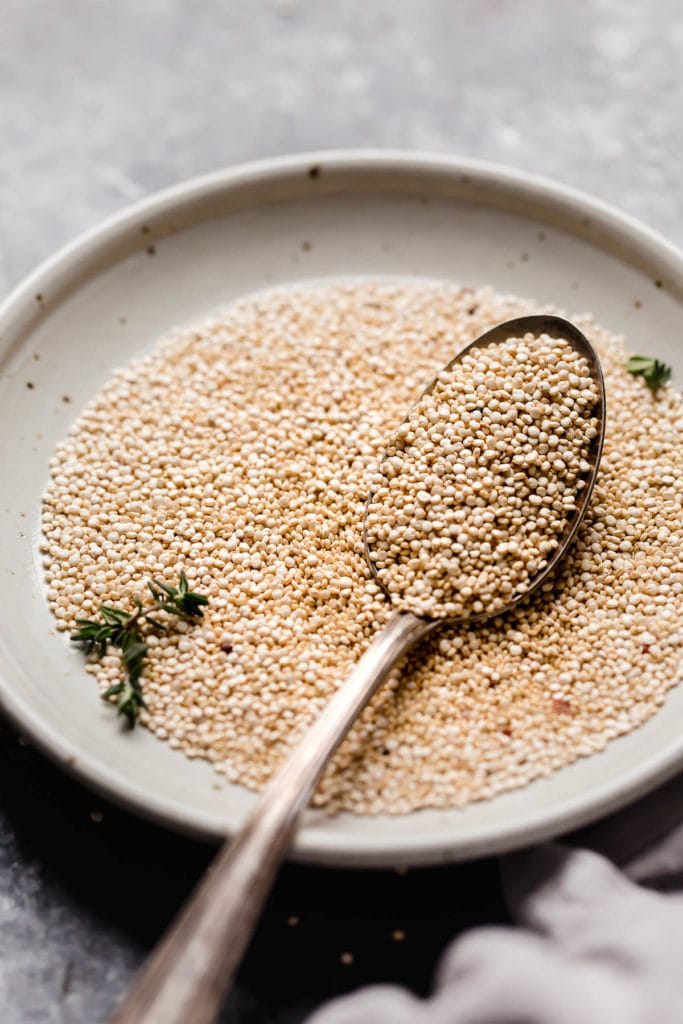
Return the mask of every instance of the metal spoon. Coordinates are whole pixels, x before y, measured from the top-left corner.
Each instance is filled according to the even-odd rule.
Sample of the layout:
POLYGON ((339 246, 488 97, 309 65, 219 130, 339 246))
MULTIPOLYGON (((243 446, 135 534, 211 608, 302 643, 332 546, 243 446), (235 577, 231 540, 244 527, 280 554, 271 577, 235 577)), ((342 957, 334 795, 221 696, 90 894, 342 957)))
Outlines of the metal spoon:
MULTIPOLYGON (((114 1015, 110 1024, 211 1024, 235 974, 279 866, 290 845, 301 816, 329 760, 364 707, 398 661, 415 644, 433 630, 452 620, 421 618, 410 612, 396 612, 371 644, 332 700, 263 792, 238 835, 224 845, 206 875, 145 964, 121 1008, 114 1015)), ((593 413, 598 423, 598 434, 591 442, 587 459, 590 469, 564 533, 551 558, 524 594, 513 597, 499 616, 527 598, 544 582, 571 545, 587 507, 594 485, 603 446, 605 423, 605 387, 598 357, 586 337, 571 323, 555 316, 527 316, 500 324, 468 345, 446 366, 450 368, 470 351, 528 333, 566 339, 588 362, 600 396, 593 413)), ((467 623, 486 618, 486 612, 468 618, 467 623)), ((374 569, 366 546, 366 557, 374 574, 374 569)), ((434 387, 435 381, 425 390, 425 395, 434 387)))

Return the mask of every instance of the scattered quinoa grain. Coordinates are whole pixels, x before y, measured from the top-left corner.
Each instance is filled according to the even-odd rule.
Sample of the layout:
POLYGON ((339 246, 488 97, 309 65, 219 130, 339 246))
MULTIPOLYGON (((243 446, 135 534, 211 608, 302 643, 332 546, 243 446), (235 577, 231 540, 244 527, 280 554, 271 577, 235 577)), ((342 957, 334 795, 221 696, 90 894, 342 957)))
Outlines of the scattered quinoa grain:
MULTIPOLYGON (((72 631, 77 617, 94 617, 100 603, 130 601, 151 576, 174 581, 179 563, 186 568, 189 586, 211 600, 203 620, 187 634, 163 636, 149 648, 142 683, 147 703, 140 722, 186 756, 208 759, 229 781, 260 789, 327 702, 391 612, 363 557, 362 518, 379 459, 408 409, 435 374, 457 351, 495 323, 530 313, 554 311, 487 290, 424 282, 405 284, 351 283, 280 289, 246 298, 209 321, 174 332, 146 355, 120 370, 79 416, 50 462, 52 478, 43 503, 43 548, 48 599, 59 631, 72 631)), ((470 627, 446 625, 413 652, 367 706, 322 779, 314 801, 329 812, 404 813, 423 806, 457 807, 528 783, 597 750, 649 719, 678 680, 683 642, 683 400, 667 383, 654 395, 626 370, 623 342, 585 316, 573 318, 599 352, 607 388, 607 430, 600 472, 587 516, 559 572, 513 612, 470 627), (553 712, 553 701, 567 703, 572 714, 553 712)), ((559 460, 564 445, 539 408, 526 432, 545 461, 559 460)), ((86 666, 103 691, 119 678, 119 658, 107 656, 86 666)), ((505 421, 518 399, 500 394, 487 408, 505 421)))

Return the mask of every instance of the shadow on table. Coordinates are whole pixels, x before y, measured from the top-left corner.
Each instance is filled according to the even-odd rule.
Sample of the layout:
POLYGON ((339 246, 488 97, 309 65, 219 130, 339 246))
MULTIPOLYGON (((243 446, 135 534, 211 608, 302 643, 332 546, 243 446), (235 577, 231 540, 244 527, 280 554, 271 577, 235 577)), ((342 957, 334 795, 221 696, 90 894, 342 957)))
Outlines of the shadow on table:
MULTIPOLYGON (((481 861, 470 864, 405 872, 320 869, 294 865, 284 866, 222 1018, 226 1024, 294 1024, 324 1000, 368 983, 400 983, 421 994, 429 991, 435 966, 445 946, 458 932, 475 925, 506 920, 494 861, 481 861)), ((0 769, 5 780, 0 797, 0 808, 16 840, 19 856, 42 862, 44 885, 58 888, 58 900, 68 906, 72 901, 96 918, 98 927, 114 933, 142 959, 192 888, 211 857, 213 849, 141 821, 100 799, 60 772, 36 750, 21 744, 10 726, 0 723, 0 769)))

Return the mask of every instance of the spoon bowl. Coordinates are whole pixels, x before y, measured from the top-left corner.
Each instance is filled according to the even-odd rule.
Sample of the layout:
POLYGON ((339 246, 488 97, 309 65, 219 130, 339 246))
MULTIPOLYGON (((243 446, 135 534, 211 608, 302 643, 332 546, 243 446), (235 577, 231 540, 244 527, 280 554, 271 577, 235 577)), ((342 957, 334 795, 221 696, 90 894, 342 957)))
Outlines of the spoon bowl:
MULTIPOLYGON (((573 323, 561 317, 552 315, 529 315, 500 323, 475 339, 459 351, 439 372, 449 371, 460 363, 464 357, 476 350, 499 344, 507 339, 532 334, 536 339, 544 336, 569 341, 575 351, 587 359, 591 376, 597 388, 598 399, 591 413, 597 422, 597 435, 591 439, 586 457, 589 467, 575 507, 567 521, 565 528, 554 551, 541 571, 536 575, 526 591, 511 598, 504 608, 499 608, 493 613, 486 611, 456 618, 434 618, 434 625, 474 623, 486 620, 493 615, 503 615, 530 597, 552 574, 573 541, 588 507, 596 480, 604 442, 606 415, 606 406, 604 378, 598 356, 589 340, 573 323)), ((372 558, 368 543, 367 518, 374 494, 370 492, 365 507, 363 530, 365 557, 373 577, 390 601, 392 596, 379 575, 372 558)), ((424 397, 432 393, 438 379, 438 375, 433 378, 407 413, 402 422, 407 422, 412 412, 424 397)))

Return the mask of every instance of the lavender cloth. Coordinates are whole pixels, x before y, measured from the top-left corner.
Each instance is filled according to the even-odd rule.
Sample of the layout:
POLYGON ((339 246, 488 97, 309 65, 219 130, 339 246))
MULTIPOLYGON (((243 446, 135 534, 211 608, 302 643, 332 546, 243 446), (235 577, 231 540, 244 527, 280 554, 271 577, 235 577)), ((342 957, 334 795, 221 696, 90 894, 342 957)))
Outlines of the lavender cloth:
POLYGON ((307 1024, 578 1024, 680 1024, 683 1017, 683 776, 626 810, 574 838, 594 850, 558 845, 541 846, 501 859, 501 873, 514 927, 481 927, 458 938, 446 951, 437 970, 433 995, 423 1000, 396 986, 375 986, 331 1002, 311 1016, 307 1024))

